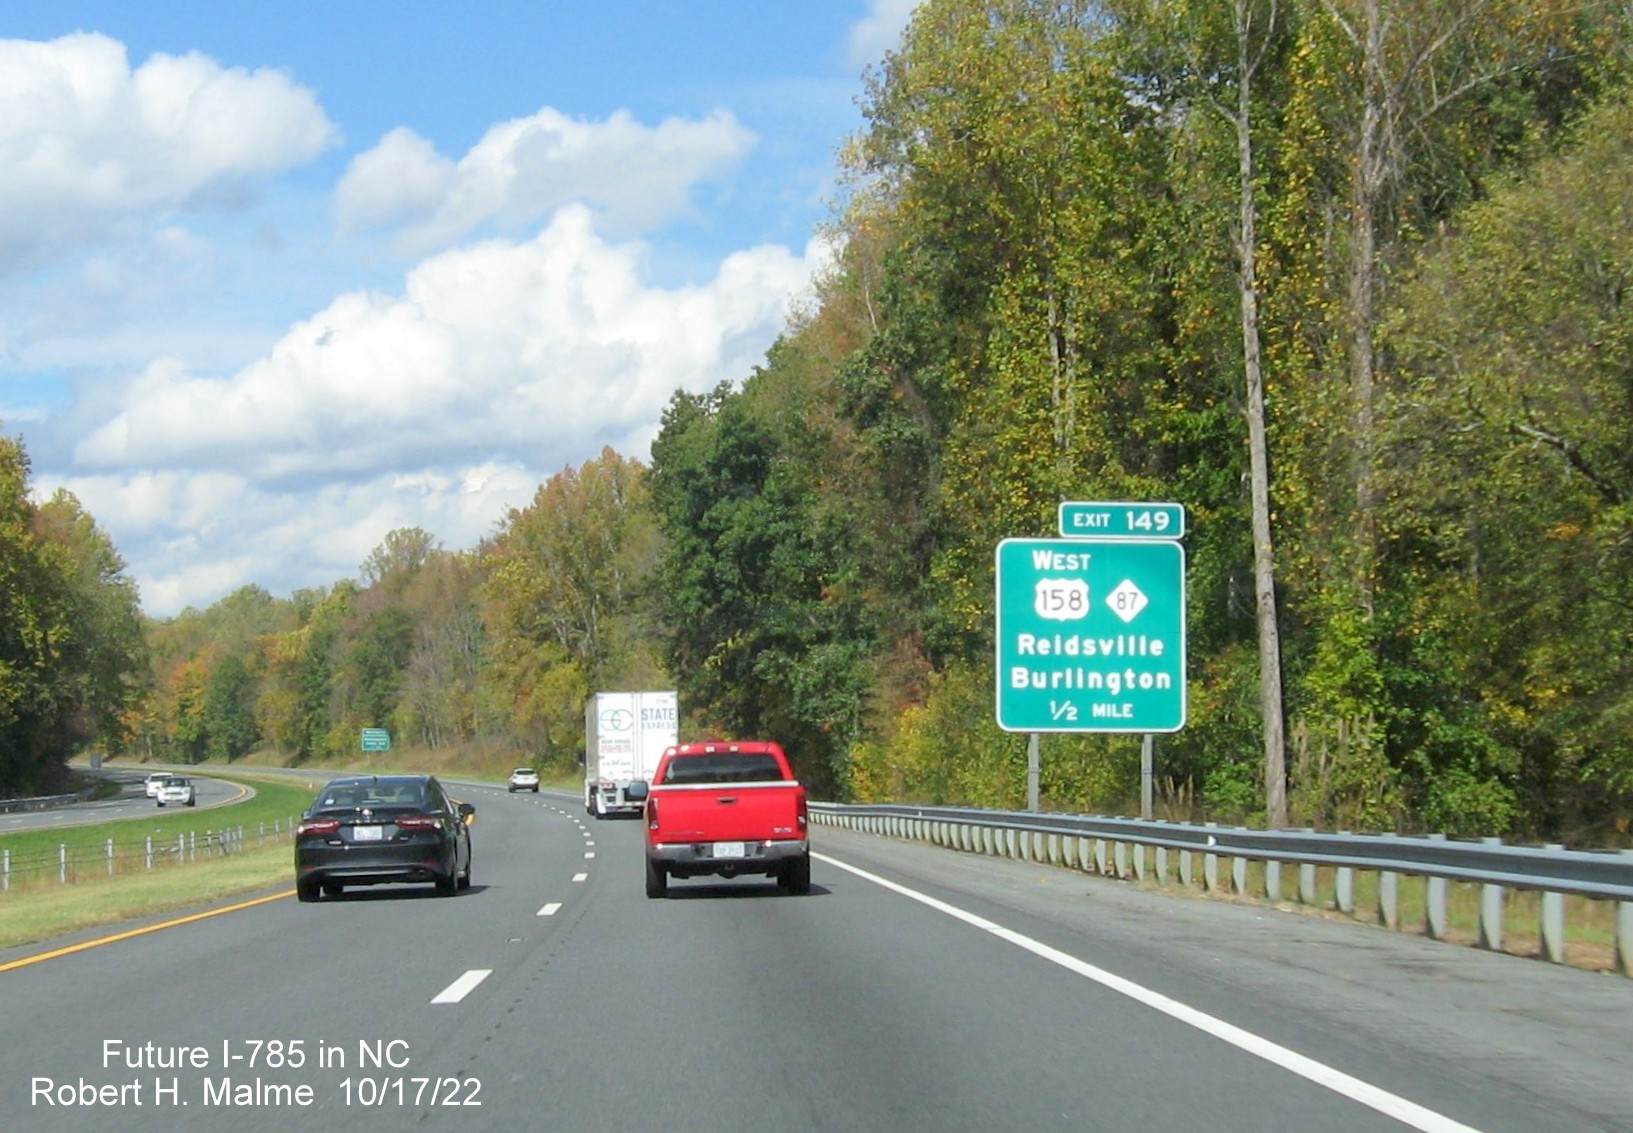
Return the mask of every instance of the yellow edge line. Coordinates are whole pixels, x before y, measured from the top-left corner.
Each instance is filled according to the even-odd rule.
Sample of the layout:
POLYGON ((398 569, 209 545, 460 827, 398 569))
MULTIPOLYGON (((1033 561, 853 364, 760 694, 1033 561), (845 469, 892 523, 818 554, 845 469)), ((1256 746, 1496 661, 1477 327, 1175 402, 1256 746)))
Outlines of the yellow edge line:
POLYGON ((0 965, 0 973, 121 941, 256 906, 293 895, 293 889, 267 896, 108 936, 9 962, 0 965))

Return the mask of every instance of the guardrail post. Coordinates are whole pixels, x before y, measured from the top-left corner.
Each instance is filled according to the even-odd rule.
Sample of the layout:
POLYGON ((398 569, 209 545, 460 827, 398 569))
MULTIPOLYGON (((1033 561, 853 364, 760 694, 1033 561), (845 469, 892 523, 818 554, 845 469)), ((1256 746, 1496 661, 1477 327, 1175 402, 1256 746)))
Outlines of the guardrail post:
POLYGON ((1236 857, 1231 860, 1231 868, 1232 890, 1236 895, 1245 895, 1247 890, 1248 859, 1241 857, 1236 857))
MULTIPOLYGON (((1488 950, 1501 951, 1503 947, 1503 912, 1505 892, 1501 885, 1485 884, 1481 888, 1479 924, 1479 946, 1488 950)), ((1480 839, 1486 845, 1501 845, 1501 838, 1489 837, 1480 839)))
POLYGON ((1137 842, 1132 844, 1131 849, 1133 874, 1136 882, 1145 882, 1147 871, 1147 845, 1137 842))
MULTIPOLYGON (((1565 900, 1564 893, 1545 891, 1541 894, 1540 927, 1542 956, 1551 963, 1560 964, 1565 963, 1565 900)), ((1563 850, 1563 844, 1549 844, 1545 848, 1551 851, 1563 850)))
POLYGON ((1299 863, 1298 899, 1302 904, 1314 907, 1319 901, 1316 866, 1311 863, 1299 863))
POLYGON ((1203 879, 1205 891, 1210 892, 1216 892, 1219 887, 1219 863, 1218 854, 1208 853, 1203 856, 1203 879))
POLYGON ((1168 879, 1168 849, 1164 846, 1158 846, 1155 850, 1155 872, 1157 884, 1164 887, 1168 879))
POLYGON ((145 842, 145 868, 150 871, 153 869, 153 846, 151 835, 146 837, 145 842))
MULTIPOLYGON (((1338 867, 1335 872, 1335 901, 1338 911, 1346 915, 1354 915, 1354 870, 1349 867, 1338 867)), ((1349 836, 1351 832, 1342 830, 1338 832, 1340 836, 1349 836)))
POLYGON ((1179 851, 1179 879, 1182 886, 1188 889, 1192 887, 1192 877, 1193 855, 1189 850, 1183 849, 1179 851))
POLYGON ((114 848, 114 842, 112 838, 108 838, 105 843, 106 851, 107 871, 110 878, 114 873, 114 861, 115 857, 114 848))
POLYGON ((1267 900, 1272 903, 1280 902, 1281 888, 1281 861, 1272 859, 1265 862, 1265 895, 1267 900))
POLYGON ((1104 839, 1096 838, 1093 843, 1094 853, 1095 871, 1102 876, 1107 873, 1107 860, 1106 843, 1104 839))
POLYGON ((1378 911, 1379 923, 1392 930, 1398 927, 1399 919, 1399 874, 1393 871, 1381 871, 1379 875, 1378 911))
POLYGON ((1114 844, 1113 857, 1115 876, 1120 879, 1126 877, 1128 873, 1127 864, 1127 845, 1120 841, 1114 844))
MULTIPOLYGON (((1449 926, 1447 893, 1448 889, 1447 880, 1442 877, 1428 876, 1425 883, 1425 926, 1427 935, 1434 940, 1446 940, 1449 926)), ((1446 836, 1442 834, 1428 834, 1429 840, 1444 841, 1446 836)))
MULTIPOLYGON (((1616 914, 1616 936, 1615 943, 1618 969, 1623 976, 1633 977, 1633 902, 1618 902, 1616 914)), ((1624 855, 1631 852, 1623 850, 1624 855)))
POLYGON ((59 884, 67 884, 67 848, 65 843, 59 843, 59 884))

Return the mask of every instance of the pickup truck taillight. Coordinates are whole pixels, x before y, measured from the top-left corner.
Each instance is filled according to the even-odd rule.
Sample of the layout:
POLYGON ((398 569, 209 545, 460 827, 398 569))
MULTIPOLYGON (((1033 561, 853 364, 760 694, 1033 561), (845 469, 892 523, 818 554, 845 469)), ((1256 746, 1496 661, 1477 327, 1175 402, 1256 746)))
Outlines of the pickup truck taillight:
POLYGON ((645 811, 645 818, 649 830, 653 831, 657 831, 659 827, 658 807, 656 799, 649 799, 646 804, 645 811))
POLYGON ((808 812, 807 801, 802 791, 798 800, 797 817, 797 823, 799 828, 802 832, 807 830, 808 826, 808 812))

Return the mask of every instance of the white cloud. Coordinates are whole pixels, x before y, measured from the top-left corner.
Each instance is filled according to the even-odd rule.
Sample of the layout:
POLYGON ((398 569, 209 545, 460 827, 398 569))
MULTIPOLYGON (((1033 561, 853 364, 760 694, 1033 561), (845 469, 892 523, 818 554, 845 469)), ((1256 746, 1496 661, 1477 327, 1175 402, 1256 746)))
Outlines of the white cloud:
POLYGON ((887 53, 898 48, 901 36, 920 0, 871 0, 868 13, 852 27, 849 38, 848 61, 858 69, 880 62, 887 53))
POLYGON ((228 69, 201 55, 154 55, 133 71, 122 44, 99 34, 79 33, 48 42, 0 40, 0 222, 0 275, 49 263, 159 209, 231 199, 249 181, 311 160, 339 138, 311 92, 280 71, 228 69))
POLYGON ((201 376, 176 359, 158 359, 129 381, 76 447, 75 465, 84 475, 67 483, 110 531, 144 585, 144 607, 159 615, 251 581, 267 586, 323 585, 348 575, 395 527, 420 526, 454 548, 474 545, 513 506, 523 506, 548 475, 593 456, 606 444, 644 458, 663 409, 677 387, 697 391, 748 375, 828 257, 819 244, 798 255, 774 245, 735 253, 703 284, 665 289, 645 282, 641 246, 608 244, 598 233, 588 209, 566 208, 531 241, 489 241, 433 256, 409 273, 399 294, 351 292, 295 326, 264 356, 228 377, 201 376))
POLYGON ((488 241, 429 258, 411 272, 400 295, 351 292, 290 330, 268 355, 226 379, 197 375, 175 360, 158 359, 130 383, 115 414, 86 435, 74 453, 82 467, 219 468, 257 477, 304 479, 461 461, 537 446, 593 452, 597 440, 651 424, 675 388, 699 389, 746 374, 784 323, 791 299, 808 286, 818 252, 802 258, 776 246, 732 254, 707 284, 669 289, 643 283, 639 246, 607 244, 596 232, 586 209, 566 209, 532 241, 488 241))
POLYGON ((690 211, 690 192, 698 182, 724 174, 745 155, 756 139, 731 114, 721 111, 700 120, 671 118, 649 128, 622 111, 601 122, 581 122, 546 107, 532 116, 495 125, 457 162, 438 153, 430 143, 406 127, 390 131, 374 148, 353 159, 337 191, 337 214, 343 227, 398 227, 406 247, 428 250, 447 245, 488 223, 508 232, 528 226, 573 202, 594 208, 603 230, 625 234, 646 232, 690 211))
POLYGON ((320 587, 357 574, 359 565, 392 529, 417 526, 434 533, 445 546, 470 547, 489 534, 508 507, 526 505, 541 480, 537 473, 512 462, 398 476, 380 475, 355 483, 334 483, 309 493, 291 494, 222 473, 140 472, 68 479, 64 484, 115 538, 133 577, 140 580, 142 605, 148 613, 164 617, 191 605, 201 607, 238 588, 253 583, 283 594, 301 587, 320 587))

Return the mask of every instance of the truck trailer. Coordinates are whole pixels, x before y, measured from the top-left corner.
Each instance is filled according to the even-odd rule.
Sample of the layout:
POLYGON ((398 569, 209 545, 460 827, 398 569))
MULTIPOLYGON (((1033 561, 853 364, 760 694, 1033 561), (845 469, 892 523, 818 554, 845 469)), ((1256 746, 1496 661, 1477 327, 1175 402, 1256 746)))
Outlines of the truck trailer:
POLYGON ((587 701, 585 727, 586 753, 585 807, 588 813, 599 819, 616 812, 639 813, 643 803, 626 797, 630 782, 650 779, 666 749, 678 743, 678 694, 674 691, 645 691, 641 692, 600 692, 591 695, 587 701))

